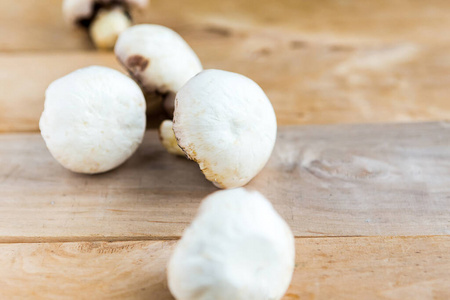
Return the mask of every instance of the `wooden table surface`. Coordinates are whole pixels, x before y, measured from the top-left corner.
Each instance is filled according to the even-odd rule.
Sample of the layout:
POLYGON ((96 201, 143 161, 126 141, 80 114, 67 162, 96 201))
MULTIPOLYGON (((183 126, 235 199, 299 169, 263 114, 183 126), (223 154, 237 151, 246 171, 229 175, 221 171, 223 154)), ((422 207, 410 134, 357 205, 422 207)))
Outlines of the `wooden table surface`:
MULTIPOLYGON (((284 299, 450 299, 450 122, 450 2, 445 0, 345 0, 220 1, 216 0, 154 0, 149 10, 136 16, 139 23, 151 22, 175 28, 192 46, 206 67, 230 70, 249 76, 261 85, 273 103, 280 125, 275 150, 267 166, 248 186, 265 194, 291 227, 296 238, 296 267, 292 283, 284 299)), ((111 53, 95 51, 83 32, 68 28, 61 19, 61 0, 1 0, 0 6, 0 241, 0 299, 171 299, 165 277, 166 263, 177 241, 194 216, 201 199, 216 189, 206 181, 195 163, 167 154, 159 144, 155 130, 148 130, 143 144, 129 161, 114 171, 94 176, 70 173, 53 160, 38 132, 38 120, 43 108, 44 92, 50 82, 78 68, 94 64, 107 66, 123 71, 111 53)))

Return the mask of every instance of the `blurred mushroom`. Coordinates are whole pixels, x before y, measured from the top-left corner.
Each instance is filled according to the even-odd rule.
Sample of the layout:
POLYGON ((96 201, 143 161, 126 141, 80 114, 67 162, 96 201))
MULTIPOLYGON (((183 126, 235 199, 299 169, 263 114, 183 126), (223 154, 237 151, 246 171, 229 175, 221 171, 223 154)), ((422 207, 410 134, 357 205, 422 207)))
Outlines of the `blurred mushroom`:
POLYGON ((141 142, 144 134, 146 121, 145 110, 145 99, 140 88, 133 80, 119 72, 105 67, 93 66, 75 71, 51 83, 46 92, 45 107, 39 122, 42 135, 50 152, 57 161, 66 168, 75 172, 92 174, 104 172, 112 169, 121 164, 133 154, 141 142))
POLYGON ((120 33, 132 25, 132 21, 130 12, 132 8, 144 8, 148 5, 148 0, 64 0, 63 5, 63 13, 67 22, 71 24, 87 28, 92 39, 97 48, 102 49, 112 49, 120 33))
POLYGON ((202 70, 201 62, 195 53, 179 34, 166 27, 158 25, 150 25, 146 24, 133 26, 126 30, 120 35, 115 47, 115 53, 118 59, 131 75, 140 85, 143 89, 147 99, 147 109, 149 114, 160 112, 157 110, 164 108, 168 115, 171 117, 173 113, 173 104, 176 93, 188 80, 197 74, 202 70))
MULTIPOLYGON (((242 186, 246 184, 257 175, 267 162, 272 152, 276 138, 277 126, 275 113, 269 100, 261 88, 249 78, 239 74, 218 70, 205 70, 194 77, 183 86, 176 95, 173 125, 173 131, 178 145, 188 158, 197 162, 207 179, 213 182, 219 188, 232 188, 242 186)), ((170 139, 169 130, 165 128, 166 139, 170 139)), ((171 123, 166 123, 167 128, 171 123)))
POLYGON ((295 245, 293 235, 288 225, 277 213, 268 200, 263 197, 260 193, 241 188, 216 192, 209 196, 202 202, 197 216, 186 230, 177 245, 170 259, 168 266, 168 284, 171 292, 177 300, 204 300, 208 299, 221 300, 274 300, 281 299, 288 287, 294 270, 295 258, 295 245))
POLYGON ((162 144, 169 153, 176 155, 182 156, 186 156, 182 149, 178 146, 177 141, 175 135, 173 131, 173 122, 169 120, 164 120, 161 124, 159 128, 159 136, 162 144))

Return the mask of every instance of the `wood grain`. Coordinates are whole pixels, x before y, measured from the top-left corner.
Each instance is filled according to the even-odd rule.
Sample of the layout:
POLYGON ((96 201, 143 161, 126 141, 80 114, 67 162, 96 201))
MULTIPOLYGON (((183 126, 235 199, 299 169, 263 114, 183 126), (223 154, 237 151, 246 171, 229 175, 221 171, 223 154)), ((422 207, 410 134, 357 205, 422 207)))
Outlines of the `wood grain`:
POLYGON ((0 275, 1 299, 153 299, 158 300, 173 299, 167 288, 165 271, 167 263, 175 242, 147 241, 145 242, 117 242, 113 243, 101 242, 32 244, 0 244, 0 261, 2 268, 0 275))
MULTIPOLYGON (((450 299, 450 124, 442 123, 398 125, 353 125, 289 127, 280 129, 276 149, 267 167, 249 186, 265 193, 296 234, 296 268, 292 284, 284 299, 450 299)), ((228 0, 152 0, 151 10, 135 14, 138 23, 155 23, 171 27, 181 34, 198 54, 206 68, 219 68, 247 75, 261 85, 273 103, 280 125, 450 120, 450 2, 445 0, 312 1, 306 0, 228 0)), ((159 144, 154 131, 149 131, 142 146, 133 158, 117 170, 98 176, 77 175, 62 169, 51 157, 38 134, 0 134, 0 299, 171 299, 165 279, 165 266, 177 239, 193 217, 202 198, 215 189, 202 175, 195 163, 168 155, 159 144)), ((122 70, 111 53, 95 51, 84 31, 68 28, 61 18, 61 0, 1 0, 0 8, 0 132, 22 132, 37 131, 46 88, 50 82, 76 69, 95 64, 122 70)))
MULTIPOLYGON (((138 16, 138 22, 150 22, 166 25, 175 29, 192 45, 206 68, 219 68, 244 74, 261 85, 273 103, 280 125, 339 123, 391 122, 450 120, 450 105, 448 99, 450 92, 450 38, 447 33, 450 28, 450 2, 441 0, 397 1, 259 1, 257 6, 254 1, 183 0, 169 1, 155 0, 147 13, 138 16)), ((37 131, 39 117, 43 107, 44 91, 50 82, 78 68, 93 64, 120 68, 111 53, 95 53, 83 33, 75 32, 62 24, 59 0, 5 0, 0 2, 0 11, 6 11, 0 21, 0 132, 37 131)))
MULTIPOLYGON (((289 224, 297 236, 433 235, 450 233, 450 125, 445 122, 401 125, 368 125, 300 126, 281 128, 273 155, 267 166, 249 185, 266 195, 289 224)), ((201 199, 216 189, 203 176, 194 162, 167 154, 160 144, 155 131, 149 131, 137 153, 123 166, 111 172, 94 176, 75 174, 64 169, 50 156, 39 134, 0 134, 0 242, 171 239, 179 237, 194 215, 201 199)))
MULTIPOLYGON (((319 1, 297 0, 283 0, 279 1, 259 0, 240 1, 200 0, 152 0, 151 6, 146 11, 135 14, 136 23, 156 23, 171 27, 188 36, 192 28, 198 26, 204 27, 212 34, 229 36, 226 27, 239 28, 247 31, 256 28, 263 28, 269 31, 277 31, 281 35, 294 32, 299 36, 313 40, 334 41, 354 41, 371 43, 412 41, 430 44, 450 44, 450 38, 446 33, 450 25, 450 3, 445 0, 417 0, 341 1, 325 0, 319 1)), ((61 0, 1 0, 0 11, 5 12, 0 20, 0 51, 37 51, 74 50, 78 49, 89 50, 94 49, 84 32, 72 29, 64 23, 61 11, 61 0)))
MULTIPOLYGON (((296 239, 296 267, 292 283, 283 300, 305 299, 448 299, 450 295, 450 256, 448 250, 450 246, 450 237, 378 237, 356 238, 349 237, 331 238, 304 238, 296 239)), ((0 263, 2 267, 0 274, 0 288, 4 299, 151 299, 160 300, 173 299, 167 288, 165 267, 176 242, 170 241, 108 242, 55 243, 31 244, 0 244, 0 263)))
POLYGON ((286 295, 285 300, 304 299, 415 299, 450 299, 450 253, 450 237, 390 237, 307 239, 296 239, 296 268, 291 286, 286 295))
MULTIPOLYGON (((318 55, 321 46, 311 45, 300 50, 290 49, 288 40, 278 43, 275 34, 261 40, 248 43, 248 48, 243 48, 242 40, 232 41, 217 41, 213 37, 192 44, 204 63, 205 68, 216 68, 239 72, 251 78, 261 85, 271 100, 276 112, 279 125, 338 123, 389 122, 404 121, 448 120, 450 116, 450 106, 446 96, 450 93, 450 80, 448 64, 450 50, 439 53, 432 49, 425 50, 418 56, 414 47, 407 46, 372 48, 354 51, 331 51, 324 57, 318 55), (267 44, 281 46, 280 51, 273 49, 262 55, 256 54, 263 50, 264 39, 268 39, 267 44)), ((38 121, 43 108, 45 90, 51 82, 79 68, 91 65, 101 65, 122 70, 112 53, 85 52, 65 53, 54 53, 34 54, 0 53, 0 132, 38 131, 38 121)))

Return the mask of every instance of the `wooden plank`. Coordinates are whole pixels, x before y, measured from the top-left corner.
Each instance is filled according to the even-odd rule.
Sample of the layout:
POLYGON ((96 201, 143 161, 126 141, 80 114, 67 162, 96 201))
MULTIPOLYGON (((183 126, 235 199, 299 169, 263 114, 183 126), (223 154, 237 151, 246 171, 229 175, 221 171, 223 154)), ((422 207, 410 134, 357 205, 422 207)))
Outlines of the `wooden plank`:
POLYGON ((380 238, 376 237, 360 238, 296 239, 296 262, 297 266, 291 286, 285 298, 286 300, 303 299, 425 299, 450 299, 450 253, 450 237, 394 237, 380 238))
MULTIPOLYGON (((218 36, 212 37, 204 34, 191 44, 198 53, 206 68, 218 68, 241 73, 253 79, 262 86, 273 103, 280 125, 306 124, 420 121, 450 119, 450 103, 447 96, 450 92, 450 47, 433 48, 405 45, 360 48, 341 51, 331 50, 336 45, 311 42, 300 49, 289 47, 292 38, 283 39, 273 33, 256 37, 242 37, 238 34, 236 40, 218 36)), ((90 65, 102 65, 122 70, 112 53, 83 52, 59 53, 32 54, 0 53, 0 132, 38 131, 38 121, 43 108, 45 90, 52 81, 76 69, 90 65)))
MULTIPOLYGON (((267 0, 256 1, 184 0, 152 0, 151 6, 145 13, 135 14, 138 23, 155 23, 173 27, 184 35, 188 35, 192 28, 199 25, 205 28, 210 28, 212 33, 224 35, 228 35, 226 28, 239 28, 251 31, 257 28, 265 28, 276 32, 280 35, 296 32, 301 36, 316 40, 340 41, 347 40, 357 40, 361 42, 401 42, 408 41, 433 44, 450 44, 450 38, 447 33, 450 26, 450 3, 445 0, 400 0, 360 1, 356 0, 344 1, 325 0, 321 1, 300 0, 296 1, 283 0, 274 2, 267 0)), ((61 0, 1 0, 0 11, 4 12, 0 21, 0 51, 58 50, 93 49, 84 32, 73 30, 63 22, 61 10, 61 0)))
MULTIPOLYGON (((271 159, 266 167, 249 185, 266 195, 289 224, 296 236, 436 235, 450 233, 450 125, 445 122, 401 125, 338 125, 285 127, 279 129, 278 141, 271 159)), ((203 176, 194 162, 167 154, 160 145, 155 131, 149 131, 142 145, 134 156, 121 167, 111 172, 95 176, 74 174, 62 168, 50 155, 38 134, 0 135, 0 242, 172 239, 179 237, 194 215, 201 199, 216 189, 203 176)))
MULTIPOLYGON (((437 236, 433 237, 423 237, 311 238, 296 239, 296 267, 292 283, 283 300, 307 299, 448 299, 450 295, 450 287, 448 283, 450 279, 450 237, 437 236)), ((0 287, 3 298, 12 299, 148 299, 162 300, 173 299, 167 289, 166 276, 166 265, 176 241, 136 241, 134 242, 96 242, 29 244, 0 244, 0 262, 2 266, 0 274, 0 287)))
POLYGON ((15 51, 15 50, 28 51, 44 50, 47 51, 77 49, 93 49, 90 41, 85 37, 85 33, 80 30, 74 30, 67 26, 63 20, 62 13, 62 0, 23 0, 19 1, 9 0, 2 0, 0 3, 0 12, 2 12, 2 18, 0 18, 0 51, 15 51))
POLYGON ((101 242, 32 244, 0 244, 0 259, 2 267, 0 274, 1 299, 153 299, 157 300, 172 299, 166 283, 165 267, 175 242, 148 241, 146 242, 117 242, 113 243, 101 242))

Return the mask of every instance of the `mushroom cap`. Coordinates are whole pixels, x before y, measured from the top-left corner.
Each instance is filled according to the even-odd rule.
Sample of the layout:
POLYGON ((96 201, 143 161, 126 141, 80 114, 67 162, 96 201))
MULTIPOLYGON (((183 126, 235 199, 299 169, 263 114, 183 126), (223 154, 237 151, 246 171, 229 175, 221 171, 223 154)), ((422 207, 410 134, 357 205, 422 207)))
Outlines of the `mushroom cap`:
POLYGON ((276 118, 272 105, 262 89, 250 79, 240 74, 218 70, 207 70, 200 73, 189 81, 177 94, 175 101, 174 124, 174 132, 180 146, 189 158, 197 162, 208 180, 212 181, 217 186, 223 188, 230 188, 242 186, 249 182, 262 169, 269 159, 275 143, 277 127, 276 118))
POLYGON ((289 285, 294 268, 295 260, 295 245, 293 235, 285 221, 279 216, 267 199, 256 191, 248 191, 242 188, 214 192, 208 196, 202 203, 195 219, 185 231, 181 239, 176 247, 168 265, 168 284, 170 290, 177 300, 197 300, 204 299, 227 300, 273 300, 282 298, 289 285))
POLYGON ((41 132, 48 148, 54 158, 66 168, 74 172, 94 174, 104 172, 112 169, 121 164, 134 153, 141 142, 144 134, 146 121, 145 108, 145 99, 139 87, 132 79, 117 71, 105 67, 93 66, 75 71, 51 83, 46 92, 45 107, 39 123, 41 132))
POLYGON ((165 26, 144 24, 133 26, 122 32, 117 41, 115 47, 115 53, 119 61, 147 92, 157 92, 163 94, 171 92, 175 93, 191 78, 202 70, 201 62, 195 53, 179 34, 165 26))
POLYGON ((70 24, 75 24, 78 20, 83 19, 88 19, 93 17, 95 4, 105 5, 114 4, 122 2, 126 5, 130 7, 144 8, 148 5, 148 0, 64 0, 62 7, 64 19, 70 24))

